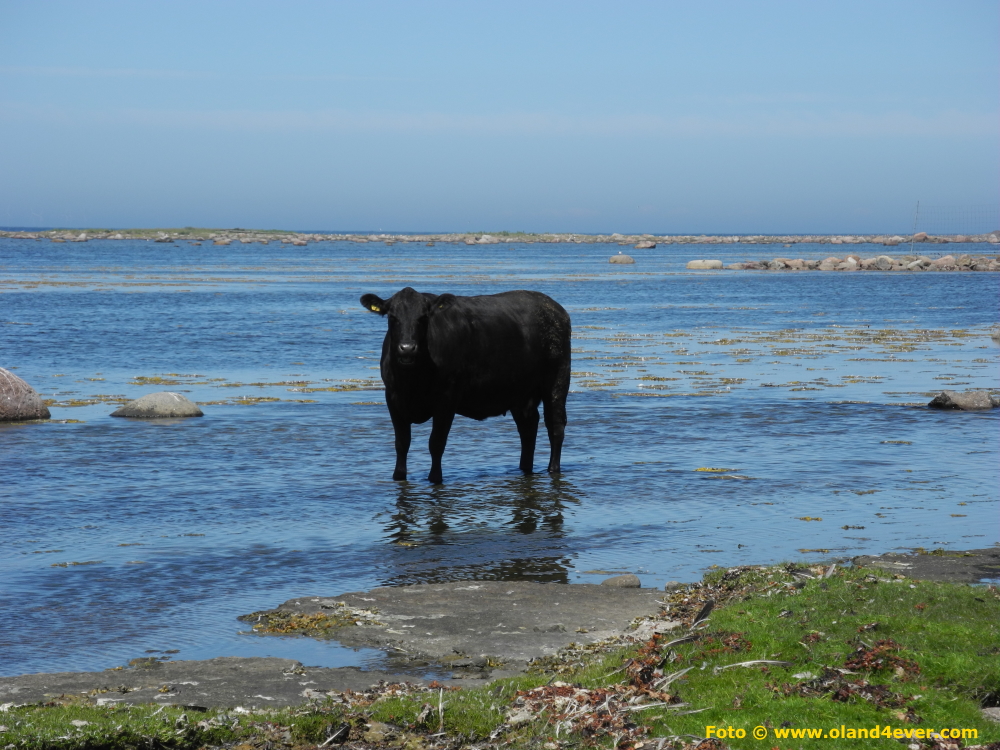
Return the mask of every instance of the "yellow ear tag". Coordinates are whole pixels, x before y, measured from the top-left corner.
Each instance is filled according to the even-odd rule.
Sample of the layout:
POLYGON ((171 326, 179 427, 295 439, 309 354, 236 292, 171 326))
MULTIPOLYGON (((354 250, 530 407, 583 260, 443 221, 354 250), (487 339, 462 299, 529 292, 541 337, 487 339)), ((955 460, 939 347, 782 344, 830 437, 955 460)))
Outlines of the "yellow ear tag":
POLYGON ((381 308, 376 305, 371 305, 370 307, 371 311, 376 312, 380 312, 381 308))

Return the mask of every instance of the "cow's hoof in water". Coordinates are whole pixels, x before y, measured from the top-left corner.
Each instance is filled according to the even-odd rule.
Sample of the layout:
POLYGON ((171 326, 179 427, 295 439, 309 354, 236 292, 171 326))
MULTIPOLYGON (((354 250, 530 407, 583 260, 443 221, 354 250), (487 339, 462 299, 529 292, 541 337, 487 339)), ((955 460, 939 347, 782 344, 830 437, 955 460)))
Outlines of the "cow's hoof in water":
POLYGON ((440 473, 436 474, 432 472, 427 477, 428 481, 432 484, 443 484, 443 474, 440 473))
POLYGON ((394 471, 393 475, 392 477, 393 481, 406 481, 407 477, 406 472, 394 471))

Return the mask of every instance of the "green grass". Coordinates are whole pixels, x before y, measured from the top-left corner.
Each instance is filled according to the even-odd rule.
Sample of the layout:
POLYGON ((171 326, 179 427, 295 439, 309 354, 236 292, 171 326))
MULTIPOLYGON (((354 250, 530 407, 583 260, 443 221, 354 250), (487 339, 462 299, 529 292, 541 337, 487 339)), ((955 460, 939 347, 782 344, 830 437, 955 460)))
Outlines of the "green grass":
POLYGON ((672 646, 665 645, 688 632, 687 627, 661 635, 644 647, 610 647, 603 652, 569 648, 560 658, 540 660, 533 672, 476 689, 427 691, 358 702, 350 709, 335 703, 250 713, 216 710, 206 712, 150 706, 31 705, 0 712, 0 748, 136 748, 265 747, 315 747, 346 721, 353 727, 351 737, 374 747, 421 748, 431 741, 450 747, 476 744, 536 747, 555 742, 557 747, 611 746, 614 739, 606 734, 567 736, 565 726, 558 740, 546 714, 513 728, 503 726, 516 694, 557 680, 590 690, 627 682, 626 660, 640 657, 666 674, 691 667, 684 676, 663 689, 680 708, 661 707, 627 714, 639 737, 706 736, 706 727, 747 731, 746 739, 726 740, 728 747, 795 748, 832 747, 885 748, 885 739, 779 739, 775 730, 892 727, 927 730, 953 727, 978 730, 978 738, 965 744, 1000 742, 1000 726, 981 717, 980 706, 1000 703, 1000 595, 994 587, 912 581, 865 570, 839 570, 830 579, 803 578, 790 566, 714 571, 701 584, 668 594, 669 614, 690 621, 708 598, 719 604, 696 631, 698 640, 672 646), (827 690, 803 672, 827 677, 853 660, 857 665, 839 679, 864 682, 879 692, 881 705, 858 696, 827 690), (757 658, 790 662, 786 665, 716 668, 757 658), (880 643, 882 663, 856 661, 880 643), (748 737, 757 725, 769 728, 766 743, 748 737), (396 728, 383 734, 379 722, 396 728), (445 736, 430 739, 443 728, 445 736))
POLYGON ((183 750, 207 747, 230 746, 241 743, 259 744, 266 743, 272 746, 312 746, 321 742, 344 721, 344 713, 338 706, 311 706, 303 708, 254 712, 223 710, 198 711, 184 708, 147 705, 139 706, 100 706, 80 705, 32 705, 13 708, 0 715, 0 723, 7 731, 0 731, 0 747, 58 750, 133 750, 153 748, 175 748, 183 750))
MULTIPOLYGON (((1000 742, 1000 726, 983 718, 979 706, 1000 702, 1000 599, 994 588, 896 579, 858 570, 840 571, 828 580, 803 580, 781 567, 732 573, 718 571, 705 578, 710 594, 734 597, 710 616, 698 641, 663 650, 663 673, 694 667, 670 688, 691 710, 708 709, 696 714, 676 715, 671 711, 637 712, 636 717, 649 727, 651 736, 689 735, 706 736, 706 726, 743 728, 748 733, 757 725, 768 727, 775 747, 774 728, 897 727, 905 729, 976 728, 980 742, 1000 742), (887 651, 909 667, 898 675, 893 665, 869 671, 857 668, 846 677, 884 686, 901 706, 878 706, 856 695, 843 702, 828 694, 797 696, 794 688, 810 680, 793 676, 807 672, 820 676, 826 668, 843 667, 858 648, 888 640, 899 644, 899 651, 887 651), (716 667, 759 659, 786 661, 790 665, 739 667, 717 671, 716 667)), ((521 677, 478 690, 445 693, 445 729, 482 738, 499 725, 514 693, 548 682, 545 675, 521 677)), ((584 669, 558 679, 587 688, 604 687, 623 675, 607 676, 635 650, 604 655, 584 669)), ((424 701, 411 697, 376 703, 373 714, 379 721, 414 723, 424 701)), ((520 733, 525 742, 530 736, 554 741, 541 720, 520 733)), ((795 739, 794 747, 830 747, 829 739, 795 739)), ((852 747, 884 747, 885 738, 850 740, 852 747)), ((676 594, 678 608, 684 612, 684 594, 676 594)))
MULTIPOLYGON (((704 736, 706 725, 742 727, 749 732, 754 726, 831 727, 871 727, 875 724, 922 728, 963 727, 979 729, 979 741, 1000 741, 1000 727, 982 718, 980 703, 996 704, 1000 696, 1000 598, 994 589, 889 578, 853 570, 825 581, 809 579, 801 589, 787 587, 796 580, 773 569, 756 587, 775 591, 769 596, 756 595, 749 601, 734 601, 711 617, 706 635, 715 642, 678 645, 669 667, 694 666, 679 692, 693 707, 710 709, 698 715, 660 721, 659 726, 704 736), (881 708, 857 697, 842 703, 828 695, 808 697, 784 694, 783 685, 793 687, 807 681, 793 676, 807 671, 818 675, 827 667, 842 667, 863 640, 869 645, 890 639, 901 647, 895 656, 914 662, 920 671, 897 671, 891 666, 869 672, 855 667, 856 674, 901 696, 922 722, 915 725, 901 721, 902 708, 881 708), (739 667, 715 673, 712 667, 756 659, 772 659, 792 662, 789 667, 739 667), (723 636, 739 632, 751 647, 737 653, 719 650, 723 636)), ((851 747, 876 747, 885 740, 853 740, 851 747)), ((796 741, 796 747, 822 746, 824 740, 796 741)))

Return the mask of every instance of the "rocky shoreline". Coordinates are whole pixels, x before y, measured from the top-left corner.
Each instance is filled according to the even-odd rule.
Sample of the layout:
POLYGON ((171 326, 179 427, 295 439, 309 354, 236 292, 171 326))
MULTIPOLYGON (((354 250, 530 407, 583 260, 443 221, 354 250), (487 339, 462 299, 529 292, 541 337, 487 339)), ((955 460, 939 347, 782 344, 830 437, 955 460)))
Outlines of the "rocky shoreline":
POLYGON ((802 235, 684 235, 537 233, 508 232, 486 233, 370 234, 344 233, 303 233, 272 230, 219 229, 140 229, 120 230, 88 229, 33 231, 0 231, 0 238, 60 242, 84 242, 92 240, 143 240, 162 243, 183 242, 225 244, 264 244, 277 243, 297 245, 328 241, 363 243, 376 242, 388 244, 407 243, 484 245, 517 243, 524 244, 547 243, 612 244, 650 249, 659 245, 684 244, 730 245, 779 244, 788 246, 799 244, 861 245, 868 244, 895 246, 914 243, 929 244, 949 244, 1000 243, 1000 229, 985 234, 935 236, 922 232, 909 236, 892 234, 838 235, 824 234, 802 235))
MULTIPOLYGON (((726 265, 720 260, 691 260, 685 266, 691 270, 755 270, 778 271, 908 271, 914 272, 929 271, 1000 271, 1000 255, 994 256, 963 254, 956 256, 950 254, 933 259, 925 255, 905 255, 893 257, 885 255, 863 258, 855 253, 842 258, 833 256, 820 260, 793 259, 778 257, 768 260, 737 262, 726 265)), ((614 259, 618 256, 613 256, 611 262, 621 262, 614 259)))

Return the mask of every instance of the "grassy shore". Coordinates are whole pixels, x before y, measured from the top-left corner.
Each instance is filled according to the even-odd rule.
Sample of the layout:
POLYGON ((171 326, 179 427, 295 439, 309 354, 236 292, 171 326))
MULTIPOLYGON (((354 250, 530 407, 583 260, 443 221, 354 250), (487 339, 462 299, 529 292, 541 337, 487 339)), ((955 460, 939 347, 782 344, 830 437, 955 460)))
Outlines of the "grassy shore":
POLYGON ((536 662, 527 674, 473 689, 384 685, 367 692, 339 694, 298 708, 278 710, 200 710, 195 707, 93 706, 94 696, 54 696, 46 705, 4 705, 0 718, 0 748, 235 748, 394 747, 406 750, 467 747, 602 748, 887 748, 885 732, 898 730, 922 748, 945 748, 932 734, 953 728, 969 730, 953 748, 1000 743, 1000 725, 984 717, 980 707, 1000 704, 1000 594, 995 587, 915 581, 872 569, 803 569, 788 565, 712 571, 701 583, 667 593, 664 613, 685 623, 640 645, 622 649, 620 644, 574 648, 536 662), (863 728, 868 735, 877 726, 877 738, 855 738, 846 732, 863 728), (768 732, 763 742, 751 738, 755 726, 768 732), (819 728, 827 737, 795 736, 819 728), (831 739, 831 729, 847 738, 831 739))

